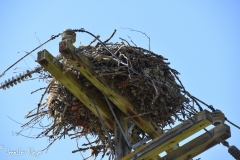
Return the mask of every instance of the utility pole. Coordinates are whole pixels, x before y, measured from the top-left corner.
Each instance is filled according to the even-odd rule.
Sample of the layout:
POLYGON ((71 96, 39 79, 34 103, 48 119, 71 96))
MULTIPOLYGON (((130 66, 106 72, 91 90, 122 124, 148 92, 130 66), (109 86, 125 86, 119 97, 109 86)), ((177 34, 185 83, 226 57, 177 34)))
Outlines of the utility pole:
POLYGON ((115 152, 116 160, 122 160, 120 159, 127 155, 131 152, 131 149, 128 143, 129 143, 130 139, 128 132, 128 123, 125 119, 124 121, 125 114, 121 112, 120 113, 119 109, 116 115, 120 124, 120 126, 118 125, 115 121, 115 127, 114 125, 115 131, 115 152), (120 127, 123 129, 121 131, 120 127), (124 137, 125 136, 127 137, 124 137), (128 139, 125 139, 126 138, 128 139))
POLYGON ((117 88, 112 88, 115 86, 110 86, 110 79, 102 76, 101 81, 95 77, 91 68, 95 65, 87 59, 84 55, 78 53, 76 47, 72 44, 76 41, 76 36, 75 32, 69 29, 62 33, 62 40, 59 44, 59 50, 62 55, 97 88, 103 93, 106 99, 107 103, 100 100, 96 97, 87 95, 88 89, 81 81, 76 79, 71 73, 63 73, 63 68, 47 50, 39 51, 37 62, 50 73, 64 86, 98 117, 102 119, 105 126, 109 129, 114 131, 115 135, 115 156, 116 160, 133 160, 137 159, 142 160, 146 160, 150 159, 159 160, 190 159, 214 146, 219 143, 224 141, 231 136, 230 131, 230 127, 224 123, 225 116, 219 112, 211 113, 205 110, 200 112, 194 116, 165 133, 162 133, 161 129, 155 127, 154 122, 149 121, 145 116, 135 116, 139 114, 134 109, 132 102, 127 98, 120 94, 117 88), (152 136, 153 140, 147 144, 145 140, 136 144, 130 144, 129 126, 128 121, 124 119, 126 116, 131 117, 131 121, 147 134, 152 136), (178 143, 197 132, 212 124, 216 125, 213 129, 201 135, 183 146, 177 147, 178 143), (93 99, 100 114, 97 113, 92 104, 93 99), (160 157, 159 154, 165 151, 168 153, 165 157, 160 157), (115 109, 111 105, 111 103, 115 105, 115 109))

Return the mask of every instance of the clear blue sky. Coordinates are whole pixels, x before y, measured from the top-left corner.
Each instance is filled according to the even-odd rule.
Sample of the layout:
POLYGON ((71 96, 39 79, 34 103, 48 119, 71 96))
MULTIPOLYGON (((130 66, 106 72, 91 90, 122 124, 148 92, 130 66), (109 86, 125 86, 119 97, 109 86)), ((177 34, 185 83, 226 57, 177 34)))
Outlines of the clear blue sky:
MULTIPOLYGON (((40 44, 36 38, 35 33, 42 42, 50 38, 51 35, 59 33, 68 28, 76 29, 79 28, 84 28, 92 33, 101 35, 100 39, 104 40, 108 38, 115 28, 118 31, 113 41, 119 41, 119 37, 127 39, 128 34, 137 45, 146 48, 148 47, 148 39, 143 35, 125 30, 121 29, 121 27, 131 28, 145 32, 151 39, 151 50, 168 58, 171 63, 171 67, 177 70, 181 73, 180 77, 185 87, 191 94, 223 111, 228 119, 240 125, 240 111, 239 107, 240 101, 240 26, 240 2, 236 0, 222 1, 224 0, 166 1, 128 1, 124 0, 120 1, 71 1, 56 0, 48 1, 44 0, 40 1, 15 1, 11 0, 5 1, 1 0, 0 3, 0 50, 1 54, 0 73, 26 53, 23 51, 30 51, 40 44)), ((36 107, 40 97, 41 93, 31 95, 30 92, 47 84, 35 81, 22 83, 7 90, 0 90, 0 95, 1 99, 0 104, 0 146, 3 145, 4 149, 0 150, 0 160, 30 160, 35 159, 30 155, 12 156, 6 156, 7 149, 14 150, 20 149, 27 152, 28 148, 33 147, 35 151, 39 151, 48 145, 48 139, 42 139, 39 140, 26 138, 12 134, 12 131, 16 132, 20 130, 20 125, 14 122, 7 117, 8 116, 21 123, 27 122, 24 116, 28 111, 36 107)), ((38 157, 39 160, 52 159, 83 159, 79 153, 72 154, 71 151, 76 149, 76 142, 66 138, 53 144, 48 153, 44 153, 38 157)), ((198 156, 203 160, 222 159, 220 160, 233 159, 228 153, 226 148, 221 145, 219 145, 198 156)), ((37 52, 20 63, 15 66, 16 70, 10 70, 4 77, 0 78, 1 82, 11 77, 15 71, 19 73, 28 67, 32 68, 37 65, 33 58, 37 52)), ((231 145, 236 145, 240 150, 239 130, 231 125, 232 137, 228 140, 231 145)), ((56 56, 58 53, 58 43, 62 39, 58 38, 43 47, 56 56)), ((75 45, 81 44, 87 44, 93 39, 90 36, 78 33, 75 45)), ((37 134, 33 129, 32 134, 37 134)), ((84 154, 89 156, 89 151, 84 154)))

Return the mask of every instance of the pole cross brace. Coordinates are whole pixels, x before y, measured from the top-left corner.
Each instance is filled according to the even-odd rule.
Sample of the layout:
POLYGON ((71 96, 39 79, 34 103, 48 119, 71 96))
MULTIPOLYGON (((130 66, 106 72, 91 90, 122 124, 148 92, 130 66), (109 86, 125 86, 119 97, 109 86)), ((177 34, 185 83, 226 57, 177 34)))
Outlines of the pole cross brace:
POLYGON ((190 119, 187 120, 165 133, 159 138, 154 139, 153 141, 146 144, 140 149, 133 152, 126 156, 121 159, 123 160, 144 160, 151 159, 152 157, 161 153, 168 150, 174 146, 181 141, 185 139, 191 135, 206 127, 212 123, 211 120, 211 113, 205 110, 201 112, 200 112, 190 119), (194 121, 192 120, 194 117, 194 121))
POLYGON ((64 71, 57 59, 54 58, 47 50, 43 50, 43 51, 38 52, 38 55, 37 62, 53 76, 58 81, 65 87, 76 97, 90 110, 97 116, 99 116, 98 115, 92 103, 92 98, 95 103, 105 124, 109 129, 114 130, 113 125, 114 127, 114 123, 113 119, 111 115, 112 115, 108 107, 99 99, 97 95, 92 95, 91 97, 86 93, 88 93, 88 89, 85 85, 81 83, 81 81, 74 76, 73 73, 64 71))
POLYGON ((170 154, 163 157, 163 160, 182 160, 191 159, 198 155, 199 154, 211 148, 219 143, 218 139, 225 140, 230 137, 231 137, 230 128, 229 126, 224 124, 221 124, 208 131, 212 134, 211 135, 207 132, 199 136, 187 143, 170 153, 170 154))

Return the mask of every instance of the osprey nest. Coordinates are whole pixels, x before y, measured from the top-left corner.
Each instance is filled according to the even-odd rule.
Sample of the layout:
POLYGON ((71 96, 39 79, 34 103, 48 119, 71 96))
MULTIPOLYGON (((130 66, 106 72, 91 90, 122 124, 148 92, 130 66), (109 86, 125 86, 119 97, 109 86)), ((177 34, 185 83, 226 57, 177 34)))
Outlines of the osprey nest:
MULTIPOLYGON (((190 103, 194 101, 185 90, 178 77, 178 73, 175 69, 170 68, 166 58, 149 50, 132 45, 124 39, 119 43, 110 43, 106 40, 103 45, 99 43, 95 45, 79 46, 76 50, 94 64, 91 69, 95 77, 101 81, 101 78, 104 77, 110 80, 112 88, 125 97, 132 103, 136 112, 139 117, 143 116, 153 123, 164 132, 168 130, 176 121, 181 121, 193 115, 197 112, 190 103)), ((36 109, 37 113, 30 112, 25 116, 32 119, 21 127, 27 127, 37 122, 42 123, 43 117, 48 117, 48 122, 44 121, 47 125, 43 126, 41 133, 35 138, 45 137, 49 137, 51 141, 50 145, 46 149, 56 140, 68 136, 72 139, 84 137, 87 139, 87 142, 73 152, 82 151, 92 149, 91 155, 97 156, 102 151, 102 158, 106 155, 110 156, 114 152, 115 136, 114 131, 102 125, 100 118, 92 112, 65 87, 47 72, 43 69, 38 69, 39 78, 44 79, 48 82, 48 86, 37 90, 44 89, 44 92, 36 109), (95 137, 89 140, 89 136, 95 137)), ((60 55, 56 57, 65 72, 72 72, 76 78, 80 80, 91 92, 88 94, 93 94, 108 106, 108 104, 103 93, 96 88, 92 83, 69 62, 70 61, 60 55)), ((131 130, 130 143, 134 144, 150 136, 133 123, 131 116, 124 119, 129 122, 129 129, 131 130)), ((118 108, 110 101, 112 108, 116 112, 118 108)))

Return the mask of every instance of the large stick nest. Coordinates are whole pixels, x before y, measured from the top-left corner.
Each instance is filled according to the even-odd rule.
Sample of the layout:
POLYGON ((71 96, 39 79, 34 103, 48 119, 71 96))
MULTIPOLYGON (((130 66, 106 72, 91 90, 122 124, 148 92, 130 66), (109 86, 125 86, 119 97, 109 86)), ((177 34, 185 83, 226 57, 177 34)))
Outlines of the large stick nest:
MULTIPOLYGON (((90 69, 100 81, 102 77, 110 79, 112 88, 117 89, 120 94, 128 98, 132 103, 139 116, 143 115, 147 117, 149 121, 154 123, 164 131, 168 127, 177 121, 181 121, 197 112, 190 104, 190 98, 182 91, 185 91, 177 75, 180 74, 175 70, 170 68, 167 59, 146 49, 130 45, 125 39, 120 43, 104 43, 112 52, 107 51, 102 45, 98 44, 94 46, 89 45, 78 47, 78 52, 83 55, 95 65, 90 69)), ((90 146, 93 155, 97 156, 99 152, 103 152, 103 156, 114 150, 114 132, 106 128, 111 139, 110 142, 107 136, 103 126, 101 125, 99 117, 95 115, 85 106, 70 92, 54 78, 51 78, 39 103, 38 108, 38 113, 25 116, 33 118, 25 126, 42 119, 45 115, 51 120, 45 129, 36 137, 48 137, 54 141, 67 135, 74 138, 86 137, 90 135, 97 138, 92 142, 88 141, 88 143, 82 145, 87 147, 80 148, 72 152, 88 150, 90 146), (48 94, 46 102, 42 103, 43 97, 48 94)), ((107 104, 103 94, 91 83, 75 68, 71 64, 68 60, 58 56, 57 58, 66 72, 71 72, 92 91, 89 93, 97 95, 101 100, 107 104)), ((129 124, 129 128, 132 132, 130 136, 130 143, 133 144, 149 136, 143 131, 131 122, 131 117, 126 117, 129 124)), ((42 70, 41 74, 46 74, 42 70)))

